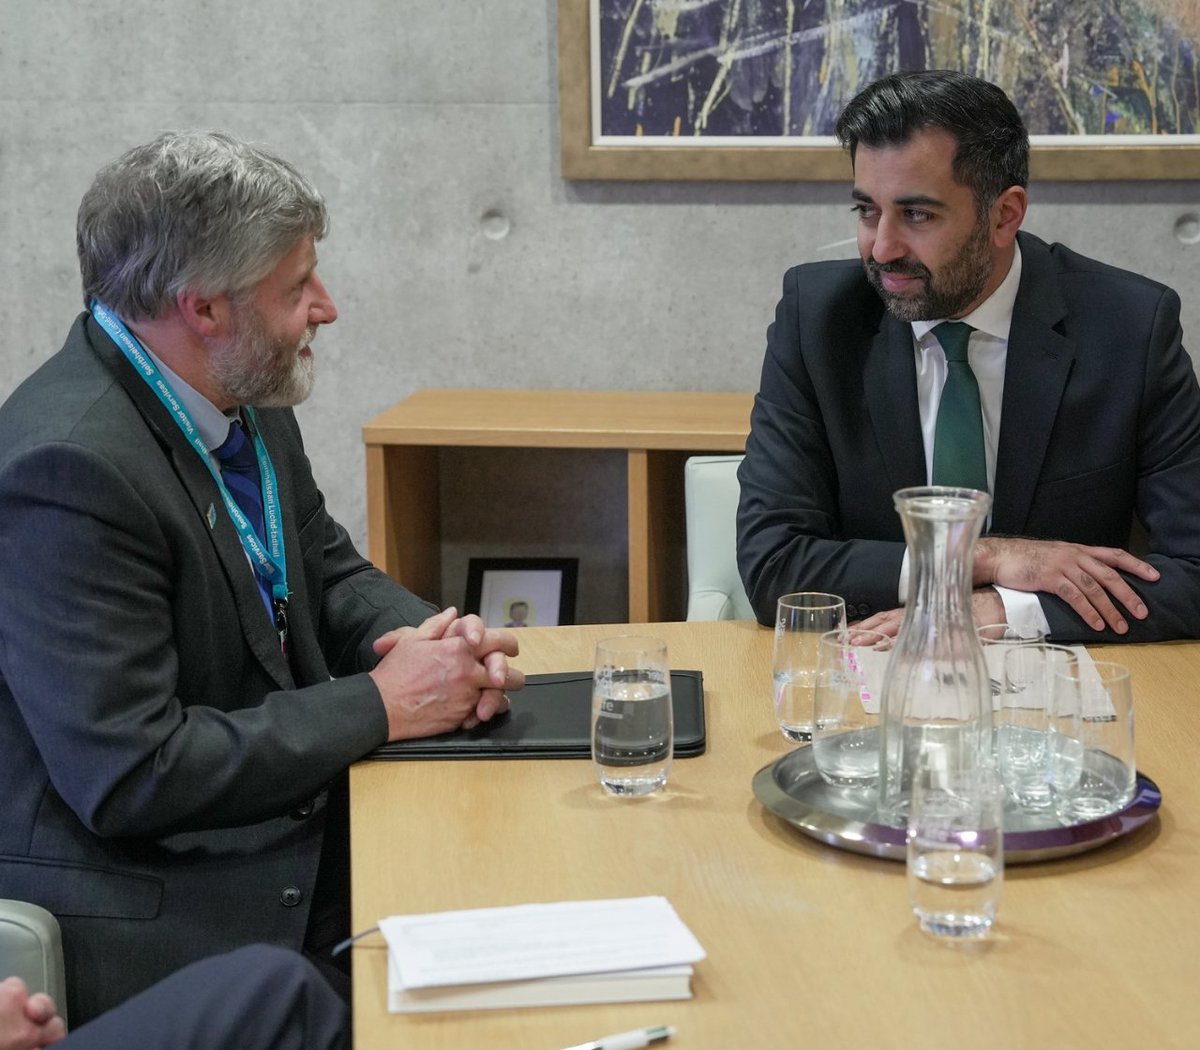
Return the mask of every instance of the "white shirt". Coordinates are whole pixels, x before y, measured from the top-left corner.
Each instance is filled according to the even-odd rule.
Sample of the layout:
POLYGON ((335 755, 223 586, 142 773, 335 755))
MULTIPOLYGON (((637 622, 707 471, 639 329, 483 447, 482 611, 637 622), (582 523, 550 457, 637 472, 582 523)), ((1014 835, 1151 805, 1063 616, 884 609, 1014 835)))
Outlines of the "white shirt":
MULTIPOLYGON (((989 490, 994 490, 998 441, 1009 332, 1022 268, 1021 249, 1015 244, 1013 260, 1008 273, 994 292, 972 312, 959 319, 972 327, 968 348, 968 358, 979 387, 984 434, 985 457, 989 490)), ((941 395, 947 372, 945 353, 932 330, 944 319, 912 321, 919 407, 925 456, 927 481, 932 478, 935 427, 941 395)), ((996 587, 1005 608, 1007 622, 1022 635, 1050 631, 1036 593, 996 587)), ((909 555, 906 549, 900 575, 899 594, 901 605, 906 601, 909 577, 909 555)))
POLYGON ((232 415, 226 415, 164 363, 149 347, 142 343, 143 347, 160 370, 199 432, 201 438, 211 453, 226 441, 230 427, 239 414, 235 411, 232 415))

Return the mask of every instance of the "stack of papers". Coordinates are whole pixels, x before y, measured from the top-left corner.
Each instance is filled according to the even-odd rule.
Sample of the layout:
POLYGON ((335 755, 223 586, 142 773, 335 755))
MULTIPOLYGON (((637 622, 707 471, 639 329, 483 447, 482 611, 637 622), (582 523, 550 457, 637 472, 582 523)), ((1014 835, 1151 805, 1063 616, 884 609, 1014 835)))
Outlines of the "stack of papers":
POLYGON ((663 896, 609 900, 562 902, 391 917, 379 922, 388 945, 389 1011, 412 1012, 691 998, 692 964, 706 957, 702 947, 663 896))

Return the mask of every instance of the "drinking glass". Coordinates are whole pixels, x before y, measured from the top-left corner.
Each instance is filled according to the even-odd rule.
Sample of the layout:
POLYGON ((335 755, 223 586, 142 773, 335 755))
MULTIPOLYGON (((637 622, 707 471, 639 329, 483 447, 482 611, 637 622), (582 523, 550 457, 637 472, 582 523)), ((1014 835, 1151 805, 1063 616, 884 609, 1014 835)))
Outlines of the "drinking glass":
POLYGON ((936 763, 938 751, 917 761, 907 828, 907 875, 911 905, 922 930, 933 935, 954 938, 974 938, 986 935, 995 920, 1003 883, 1003 796, 994 767, 987 763, 972 769, 947 768, 936 763))
POLYGON ((814 702, 813 758, 818 772, 829 784, 864 785, 877 782, 879 771, 879 708, 884 676, 894 639, 879 632, 850 627, 826 632, 819 638, 817 681, 814 702))
POLYGON ((773 673, 773 691, 776 720, 782 735, 790 741, 804 742, 812 739, 819 640, 826 631, 846 628, 845 601, 839 596, 818 592, 802 592, 785 595, 778 600, 774 640, 773 673))
POLYGON ((1001 706, 996 713, 996 758, 1003 786, 1009 797, 1020 806, 1032 810, 1048 810, 1054 802, 1051 784, 1054 743, 1056 674, 1074 666, 1078 659, 1076 652, 1067 647, 1044 643, 1011 646, 1005 654, 1002 676, 1001 706))
POLYGON ((1051 783, 1057 815, 1065 822, 1081 822, 1097 819, 1122 809, 1132 799, 1136 784, 1134 744, 1134 713, 1131 674, 1127 667, 1111 662, 1082 659, 1069 667, 1057 670, 1055 677, 1055 747, 1051 783))
POLYGON ((1005 679, 1005 657, 1010 650, 1017 647, 1030 646, 1044 644, 1046 639, 1043 632, 1020 633, 1006 623, 984 625, 976 629, 976 633, 982 647, 990 681, 994 712, 999 712, 1003 703, 1003 694, 1007 686, 1005 679))
POLYGON ((600 783, 606 791, 614 795, 633 796, 648 795, 665 786, 670 771, 673 751, 673 713, 666 641, 650 637, 624 636, 601 640, 596 646, 592 701, 592 758, 600 783))

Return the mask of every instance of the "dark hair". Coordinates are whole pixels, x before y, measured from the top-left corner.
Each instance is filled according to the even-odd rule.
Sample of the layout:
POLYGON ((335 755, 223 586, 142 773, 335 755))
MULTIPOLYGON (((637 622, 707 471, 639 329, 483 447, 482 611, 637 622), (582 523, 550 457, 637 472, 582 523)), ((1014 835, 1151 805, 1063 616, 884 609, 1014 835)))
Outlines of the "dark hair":
POLYGON ((1004 190, 1014 185, 1024 187, 1028 184, 1028 135, 1017 109, 1001 88, 984 80, 951 69, 897 72, 872 83, 848 103, 834 128, 841 145, 848 149, 853 164, 859 144, 872 148, 901 145, 922 129, 943 129, 952 135, 958 144, 953 161, 954 179, 974 192, 979 209, 984 212, 1004 190))

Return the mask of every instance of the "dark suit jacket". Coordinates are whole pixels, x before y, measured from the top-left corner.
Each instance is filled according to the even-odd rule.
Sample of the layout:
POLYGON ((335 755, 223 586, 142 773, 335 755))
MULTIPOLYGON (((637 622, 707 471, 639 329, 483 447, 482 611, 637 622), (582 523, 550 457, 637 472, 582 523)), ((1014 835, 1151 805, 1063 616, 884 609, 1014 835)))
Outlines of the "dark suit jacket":
POLYGON ((299 955, 263 945, 253 945, 193 963, 80 1028, 71 1020, 71 1033, 57 1050, 233 1050, 343 1050, 349 1043, 349 1009, 313 967, 299 955))
POLYGON ((0 896, 30 899, 56 914, 63 925, 72 1022, 80 1023, 192 960, 253 941, 301 947, 328 815, 326 786, 386 737, 386 717, 378 692, 364 671, 374 663, 370 642, 386 629, 422 620, 431 609, 359 558, 343 529, 326 513, 290 410, 261 410, 258 419, 278 475, 290 585, 291 664, 285 661, 238 539, 208 471, 156 398, 98 326, 84 314, 61 349, 0 407, 0 896))
MULTIPOLYGON (((1151 610, 1147 621, 1133 620, 1126 636, 1094 632, 1057 596, 1040 595, 1054 638, 1066 641, 1141 641, 1200 636, 1200 394, 1191 360, 1181 346, 1178 295, 1162 285, 1021 233, 1022 273, 1009 337, 990 533, 1127 547, 1136 515, 1148 536, 1149 560, 1163 575, 1153 584, 1131 581, 1151 610)), ((891 494, 902 487, 926 484, 911 327, 888 314, 855 260, 800 265, 787 272, 768 346, 740 479, 742 491, 738 517, 738 564, 759 620, 773 623, 776 598, 789 591, 816 590, 842 594, 852 619, 895 607, 904 539, 891 494)))

